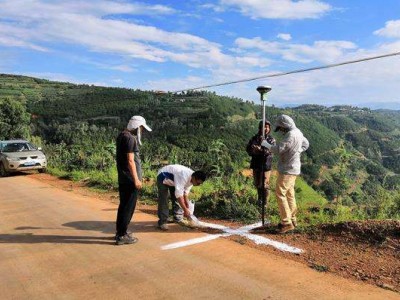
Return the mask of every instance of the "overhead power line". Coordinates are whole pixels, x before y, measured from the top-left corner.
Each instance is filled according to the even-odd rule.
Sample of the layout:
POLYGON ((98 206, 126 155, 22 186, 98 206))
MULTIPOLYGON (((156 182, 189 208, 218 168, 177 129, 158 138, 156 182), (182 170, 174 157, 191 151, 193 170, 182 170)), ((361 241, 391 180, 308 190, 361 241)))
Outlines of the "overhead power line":
POLYGON ((325 65, 309 68, 295 70, 291 71, 268 74, 250 78, 237 80, 208 85, 198 87, 190 88, 175 91, 172 93, 178 93, 180 92, 196 90, 233 84, 246 82, 253 81, 266 78, 278 77, 292 74, 308 72, 318 70, 332 68, 352 64, 373 60, 389 57, 400 55, 400 51, 392 53, 376 56, 359 59, 332 64, 325 65))

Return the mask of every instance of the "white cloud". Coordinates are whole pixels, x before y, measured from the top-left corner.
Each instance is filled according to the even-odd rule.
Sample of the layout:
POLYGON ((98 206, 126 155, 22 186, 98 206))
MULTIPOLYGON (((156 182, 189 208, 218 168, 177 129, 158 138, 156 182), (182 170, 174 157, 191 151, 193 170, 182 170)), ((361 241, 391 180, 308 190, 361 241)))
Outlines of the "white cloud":
POLYGON ((206 9, 210 9, 215 11, 216 12, 221 13, 219 12, 224 12, 225 10, 225 8, 219 5, 211 4, 212 3, 208 3, 206 4, 201 5, 199 6, 206 9))
POLYGON ((220 0, 220 5, 224 7, 234 7, 239 9, 241 13, 254 19, 262 18, 271 19, 296 19, 319 18, 328 12, 333 8, 330 5, 324 2, 316 0, 302 0, 298 1, 286 0, 220 0))
POLYGON ((112 82, 114 82, 116 84, 120 85, 124 83, 124 80, 122 79, 116 78, 118 79, 113 79, 112 82))
POLYGON ((32 18, 44 17, 44 18, 52 16, 57 17, 55 14, 62 12, 73 14, 87 14, 99 16, 118 14, 147 15, 158 14, 156 15, 172 14, 176 12, 174 9, 161 5, 147 5, 143 3, 131 3, 122 1, 114 0, 107 1, 103 0, 90 1, 84 0, 76 0, 72 1, 58 0, 47 1, 39 0, 2 0, 0 2, 3 12, 9 15, 18 16, 22 14, 28 14, 32 18))
MULTIPOLYGON (((258 104, 259 96, 254 87, 260 85, 269 85, 273 88, 268 98, 268 103, 280 106, 288 104, 296 104, 349 105, 355 105, 368 102, 388 102, 399 103, 400 86, 397 84, 400 80, 400 61, 398 57, 394 57, 322 70, 278 77, 261 79, 239 84, 235 84, 208 89, 223 95, 240 97, 246 100, 252 100, 258 104)), ((281 72, 281 70, 273 70, 253 72, 229 69, 218 69, 207 80, 200 77, 174 78, 163 80, 154 81, 148 86, 172 91, 243 79, 281 72)), ((382 45, 372 50, 354 49, 350 52, 345 52, 336 62, 353 60, 365 57, 370 57, 389 53, 400 48, 400 41, 382 45)))
MULTIPOLYGON (((66 43, 84 47, 95 52, 118 55, 129 59, 142 59, 160 63, 170 61, 184 64, 195 68, 216 69, 224 67, 232 68, 236 65, 243 65, 243 61, 249 60, 248 57, 235 57, 222 52, 221 45, 191 34, 167 31, 155 27, 136 24, 132 21, 113 19, 107 18, 111 14, 131 14, 158 13, 163 14, 175 11, 159 5, 153 6, 116 1, 98 1, 94 2, 76 1, 57 1, 49 2, 42 0, 23 1, 19 0, 10 1, 0 0, 2 15, 8 23, 0 21, 0 38, 7 46, 20 46, 43 51, 47 49, 44 45, 66 43), (2 26, 6 30, 1 30, 2 26)), ((261 64, 266 65, 265 59, 261 64)))
POLYGON ((148 90, 170 91, 175 91, 201 86, 210 84, 203 78, 195 76, 186 76, 188 77, 176 78, 169 78, 157 80, 151 80, 147 81, 144 85, 140 87, 141 89, 148 90))
MULTIPOLYGON (((15 26, 7 24, 2 24, 0 21, 0 45, 8 47, 15 47, 26 48, 38 51, 46 52, 49 51, 46 47, 43 47, 35 43, 29 42, 29 37, 31 34, 22 28, 19 28, 15 26)), ((31 35, 36 35, 33 31, 31 35)))
MULTIPOLYGON (((166 6, 141 4, 119 0, 99 1, 0 0, 1 13, 0 26, 0 46, 18 47, 38 51, 51 51, 54 56, 58 54, 76 63, 86 63, 101 69, 109 69, 124 72, 143 71, 143 77, 138 79, 145 81, 150 71, 156 72, 159 80, 147 81, 141 88, 163 90, 177 90, 282 72, 282 68, 292 69, 304 63, 332 63, 398 51, 400 47, 400 39, 369 50, 361 49, 351 41, 331 40, 321 40, 308 43, 294 43, 289 33, 279 33, 274 41, 265 40, 260 37, 250 38, 236 38, 235 49, 223 48, 223 45, 192 34, 164 30, 153 26, 143 25, 149 23, 136 19, 138 15, 175 15, 177 11, 166 6), (189 67, 183 71, 192 76, 174 78, 169 74, 176 74, 176 69, 162 77, 162 69, 168 69, 169 65, 159 68, 163 62, 179 63, 189 67), (66 53, 70 46, 106 55, 96 56, 83 51, 67 53, 78 58, 69 57, 66 53), (156 63, 141 63, 138 59, 156 63), (300 64, 287 63, 293 61, 300 64)), ((273 85, 269 102, 278 105, 282 103, 336 103, 354 104, 348 100, 373 101, 377 99, 399 101, 400 87, 399 58, 390 58, 338 68, 267 79, 215 88, 218 93, 258 101, 259 96, 255 89, 258 84, 273 85)), ((219 0, 220 7, 208 7, 215 10, 234 8, 253 18, 280 18, 284 19, 317 18, 333 9, 323 1, 255 0, 219 0)), ((31 73, 31 76, 64 81, 102 85, 122 85, 119 74, 109 79, 98 79, 79 80, 60 73, 31 73)), ((373 33, 380 36, 399 38, 399 21, 388 21, 384 27, 373 33)), ((0 60, 0 66, 5 64, 0 60)))
POLYGON ((15 47, 26 48, 38 51, 45 52, 49 52, 47 51, 49 50, 44 47, 42 47, 33 43, 23 41, 18 39, 14 37, 2 36, 0 36, 0 45, 2 45, 8 47, 15 47))
POLYGON ((78 84, 90 84, 90 83, 79 80, 69 75, 61 73, 43 72, 27 72, 21 71, 23 72, 18 72, 17 76, 18 75, 22 75, 32 77, 40 78, 50 80, 52 81, 67 82, 78 84))
POLYGON ((236 59, 238 63, 244 67, 261 67, 263 68, 268 66, 272 63, 269 59, 257 56, 242 56, 244 57, 239 57, 236 59))
POLYGON ((386 37, 395 38, 400 38, 400 20, 392 20, 387 22, 386 21, 385 27, 375 31, 374 34, 386 37))
MULTIPOLYGON (((400 87, 398 83, 400 80, 400 62, 399 57, 392 57, 366 62, 349 65, 323 70, 258 80, 249 84, 249 86, 253 86, 262 84, 271 85, 273 89, 270 95, 270 103, 277 105, 292 103, 297 104, 313 103, 325 105, 357 105, 358 103, 375 102, 389 102, 400 103, 400 87)), ((338 62, 358 59, 364 57, 370 57, 390 53, 394 49, 400 49, 400 41, 395 43, 382 45, 372 50, 359 49, 343 55, 338 62)), ((270 73, 276 73, 280 71, 270 71, 270 73)))
POLYGON ((66 82, 76 84, 81 84, 98 86, 109 87, 109 86, 120 87, 123 80, 119 79, 112 79, 100 81, 94 81, 88 78, 83 78, 79 79, 73 76, 67 74, 51 72, 26 72, 22 71, 17 73, 11 71, 11 74, 15 73, 16 75, 20 75, 38 78, 46 79, 52 81, 62 82, 66 82))
POLYGON ((357 47, 354 43, 347 41, 315 41, 312 45, 300 44, 292 44, 266 41, 258 37, 250 39, 246 38, 240 38, 236 39, 235 44, 242 50, 257 50, 257 51, 280 56, 285 60, 303 63, 309 63, 315 61, 326 63, 330 63, 334 62, 339 58, 343 56, 347 51, 356 49, 357 47))
POLYGON ((282 50, 283 44, 278 42, 272 42, 266 41, 259 37, 256 37, 251 39, 247 38, 238 38, 235 40, 235 44, 239 47, 238 51, 248 49, 257 49, 267 53, 276 53, 282 50))
POLYGON ((131 67, 127 65, 115 65, 117 66, 112 66, 106 67, 108 66, 104 67, 112 70, 115 70, 123 72, 128 72, 126 73, 132 72, 135 70, 131 67))
POLYGON ((278 38, 283 40, 288 41, 292 39, 292 38, 290 34, 281 33, 277 35, 278 38))

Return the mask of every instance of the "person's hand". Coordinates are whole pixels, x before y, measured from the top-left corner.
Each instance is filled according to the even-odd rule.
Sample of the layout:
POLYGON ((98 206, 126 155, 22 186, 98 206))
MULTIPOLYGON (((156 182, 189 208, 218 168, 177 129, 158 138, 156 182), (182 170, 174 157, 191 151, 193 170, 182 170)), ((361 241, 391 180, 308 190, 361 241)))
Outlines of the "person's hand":
POLYGON ((135 185, 134 183, 136 189, 138 190, 142 189, 142 182, 139 180, 135 181, 135 185))
POLYGON ((267 140, 263 140, 261 144, 261 146, 267 148, 269 151, 271 149, 272 145, 270 143, 269 144, 267 140))
POLYGON ((184 215, 187 219, 188 218, 191 216, 191 211, 190 213, 189 209, 184 209, 184 215))
POLYGON ((254 145, 253 146, 253 150, 260 151, 262 150, 261 147, 262 146, 254 145))

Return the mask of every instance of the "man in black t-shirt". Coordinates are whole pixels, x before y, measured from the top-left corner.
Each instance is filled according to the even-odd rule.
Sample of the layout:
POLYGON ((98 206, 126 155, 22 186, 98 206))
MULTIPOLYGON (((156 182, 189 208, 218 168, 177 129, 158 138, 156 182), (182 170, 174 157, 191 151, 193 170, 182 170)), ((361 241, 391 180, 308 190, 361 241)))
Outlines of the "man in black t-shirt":
POLYGON ((151 132, 151 128, 147 126, 145 119, 140 116, 133 116, 130 120, 127 126, 118 136, 116 140, 116 158, 118 175, 118 179, 120 202, 118 209, 116 224, 116 234, 115 239, 117 245, 130 244, 137 242, 138 239, 129 234, 127 230, 135 209, 138 195, 138 191, 142 188, 142 173, 139 152, 139 147, 141 144, 141 133, 142 127, 151 132))

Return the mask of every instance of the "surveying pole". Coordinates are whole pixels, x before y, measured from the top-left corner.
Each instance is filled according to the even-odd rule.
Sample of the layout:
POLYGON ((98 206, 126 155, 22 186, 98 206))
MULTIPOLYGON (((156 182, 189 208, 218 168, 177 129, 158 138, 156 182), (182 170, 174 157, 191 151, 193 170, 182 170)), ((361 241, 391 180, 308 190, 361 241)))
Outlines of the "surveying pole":
MULTIPOLYGON (((273 89, 269 86, 259 86, 258 85, 257 90, 260 94, 260 98, 262 105, 262 115, 263 119, 262 124, 262 138, 264 141, 265 137, 265 128, 266 118, 265 114, 266 100, 266 94, 272 90, 273 89)), ((262 164, 261 171, 262 193, 262 226, 266 225, 265 224, 265 210, 266 202, 265 181, 265 155, 263 154, 262 164)))

